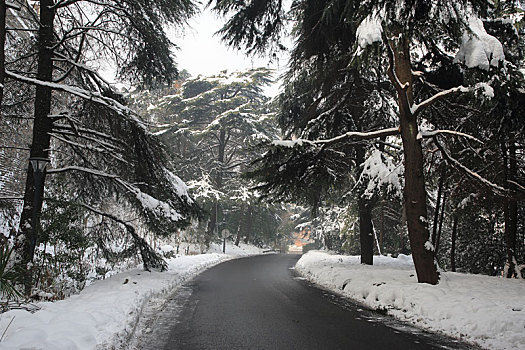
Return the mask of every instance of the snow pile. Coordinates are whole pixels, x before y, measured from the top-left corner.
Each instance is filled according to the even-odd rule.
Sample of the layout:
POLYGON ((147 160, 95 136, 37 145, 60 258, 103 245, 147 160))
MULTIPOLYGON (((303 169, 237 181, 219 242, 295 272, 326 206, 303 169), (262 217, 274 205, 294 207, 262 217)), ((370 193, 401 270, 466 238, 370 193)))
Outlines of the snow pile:
MULTIPOLYGON (((141 269, 135 269, 114 275, 110 278, 96 282, 86 288, 79 294, 62 301, 37 303, 41 310, 33 314, 23 310, 12 310, 0 315, 0 334, 5 332, 0 343, 0 349, 5 350, 25 349, 40 350, 65 350, 105 348, 114 348, 115 344, 126 343, 133 332, 144 305, 152 297, 167 293, 206 268, 237 256, 260 254, 260 249, 245 244, 238 247, 227 245, 227 255, 215 253, 190 256, 181 256, 167 260, 169 266, 167 272, 148 272, 141 269)), ((212 250, 219 252, 219 246, 214 246, 212 250)), ((170 249, 166 245, 163 249, 170 249)))
POLYGON ((469 68, 475 68, 475 67, 486 70, 489 70, 490 66, 498 67, 500 62, 504 62, 505 58, 502 45, 498 39, 488 34, 484 28, 483 23, 479 18, 473 16, 469 18, 469 28, 472 32, 464 32, 462 40, 462 44, 455 58, 455 62, 463 62, 469 68))
POLYGON ((297 263, 296 270, 313 282, 323 286, 375 309, 385 310, 391 315, 401 320, 410 322, 417 326, 433 331, 437 331, 491 349, 522 349, 525 342, 525 281, 478 275, 472 275, 449 272, 442 272, 440 283, 436 286, 418 283, 411 257, 401 255, 397 258, 374 256, 374 266, 360 265, 358 256, 331 255, 325 252, 311 251, 304 255, 297 263))

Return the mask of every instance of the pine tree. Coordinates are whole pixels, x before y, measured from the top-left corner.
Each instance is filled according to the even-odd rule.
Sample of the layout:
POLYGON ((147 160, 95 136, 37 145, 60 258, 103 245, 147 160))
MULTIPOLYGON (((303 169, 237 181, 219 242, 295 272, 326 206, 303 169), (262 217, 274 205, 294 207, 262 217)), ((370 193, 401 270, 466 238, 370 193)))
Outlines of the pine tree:
MULTIPOLYGON (((204 245, 208 246, 225 228, 236 236, 236 242, 240 240, 241 234, 246 236, 247 225, 264 213, 263 206, 257 204, 257 196, 249 191, 250 183, 240 177, 250 161, 260 154, 255 145, 262 140, 271 138, 275 128, 272 124, 272 115, 262 88, 269 84, 271 72, 263 67, 245 72, 222 72, 216 76, 195 78, 186 80, 177 93, 163 97, 153 103, 149 113, 153 113, 160 122, 168 126, 159 131, 170 150, 178 165, 179 173, 188 180, 190 188, 196 199, 202 202, 209 215, 206 227, 199 235, 204 237, 204 245)), ((253 225, 254 232, 263 226, 253 225)))
MULTIPOLYGON (((8 78, 35 85, 33 137, 30 154, 32 158, 50 159, 51 139, 65 143, 78 155, 82 163, 92 165, 88 167, 70 164, 53 172, 86 172, 91 175, 113 180, 115 187, 126 193, 132 201, 142 206, 147 221, 152 222, 161 216, 175 222, 186 222, 185 214, 194 212, 191 200, 182 190, 178 179, 166 169, 153 164, 162 157, 157 141, 147 131, 135 113, 124 106, 123 101, 95 70, 84 64, 85 60, 95 55, 109 55, 117 62, 119 76, 139 86, 145 86, 173 80, 177 71, 170 52, 171 44, 162 28, 164 23, 182 24, 196 11, 193 2, 184 0, 172 0, 164 2, 147 3, 139 0, 98 2, 67 0, 59 1, 43 0, 39 2, 38 61, 35 79, 31 78, 31 68, 23 74, 5 71, 8 78), (160 180, 155 187, 145 185, 135 186, 95 165, 94 160, 82 155, 82 150, 98 152, 122 162, 127 161, 119 156, 116 144, 122 145, 111 132, 119 129, 127 133, 127 137, 135 140, 134 149, 137 153, 133 162, 135 179, 160 180), (56 113, 55 95, 74 107, 72 113, 56 113), (97 126, 92 129, 73 117, 76 112, 81 117, 89 116, 99 118, 91 121, 97 126), (163 201, 152 197, 146 192, 173 196, 163 201), (110 131, 96 128, 108 125, 108 118, 112 127, 110 131), (167 185, 171 189, 166 191, 161 188, 167 185), (145 163, 138 166, 139 159, 145 163)), ((28 168, 20 230, 16 238, 17 264, 27 271, 25 281, 26 294, 30 294, 33 281, 31 264, 36 246, 39 242, 38 231, 32 212, 40 216, 41 204, 33 200, 43 196, 46 176, 44 172, 41 188, 36 188, 33 179, 33 169, 28 168)), ((134 238, 142 254, 146 269, 149 264, 162 265, 143 239, 136 235, 132 227, 120 220, 134 238)), ((84 203, 85 207, 102 216, 103 212, 84 203)), ((111 214, 106 216, 119 221, 111 214)))
MULTIPOLYGON (((408 1, 378 0, 364 3, 349 1, 330 1, 319 7, 323 20, 344 24, 354 29, 356 43, 350 53, 350 67, 358 70, 361 77, 390 85, 396 102, 399 130, 386 129, 365 134, 347 133, 337 138, 317 141, 317 145, 331 145, 344 139, 362 140, 382 136, 399 134, 402 140, 405 169, 404 203, 411 248, 419 282, 434 284, 438 283, 438 274, 434 259, 435 253, 428 226, 426 185, 423 168, 424 160, 422 137, 432 137, 438 146, 442 144, 437 141, 441 136, 454 133, 438 131, 426 135, 420 131, 423 119, 434 105, 455 95, 478 91, 478 96, 491 95, 492 88, 484 83, 477 84, 479 80, 464 81, 471 86, 463 87, 463 81, 456 85, 454 80, 439 79, 439 73, 447 73, 446 77, 455 77, 455 63, 463 63, 468 69, 494 71, 502 65, 504 60, 503 48, 498 40, 487 33, 479 16, 488 16, 491 4, 487 1, 442 1, 437 3, 415 0, 408 1), (481 55, 472 55, 482 47, 486 48, 481 55), (456 56, 448 54, 455 51, 456 56)), ((222 31, 234 46, 241 46, 247 43, 257 44, 256 40, 242 41, 248 38, 259 35, 266 21, 257 21, 249 26, 247 18, 278 18, 278 11, 266 11, 264 5, 256 8, 265 13, 248 16, 247 7, 228 7, 229 1, 216 1, 218 8, 228 8, 243 25, 227 26, 222 31), (235 35, 236 28, 248 28, 249 34, 235 35)), ((505 195, 505 191, 480 176, 467 167, 457 163, 446 153, 446 148, 441 147, 440 151, 448 162, 500 195, 505 195)), ((311 1, 294 2, 296 8, 320 6, 311 1)), ((327 44, 332 44, 328 36, 320 36, 327 44)), ((309 45, 299 41, 297 45, 309 45)), ((342 51, 341 58, 348 53, 342 51)), ((313 35, 304 38, 317 38, 313 35)), ((296 140, 296 144, 304 140, 296 140)), ((304 32, 310 34, 316 31, 304 32)))

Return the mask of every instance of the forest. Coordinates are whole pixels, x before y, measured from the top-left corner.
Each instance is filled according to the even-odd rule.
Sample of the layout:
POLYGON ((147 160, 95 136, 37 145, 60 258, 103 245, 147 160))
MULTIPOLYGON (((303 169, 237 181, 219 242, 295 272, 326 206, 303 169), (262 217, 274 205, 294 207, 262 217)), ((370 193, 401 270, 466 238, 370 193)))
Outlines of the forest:
POLYGON ((330 1, 298 0, 211 0, 205 4, 226 22, 216 33, 232 49, 273 60, 286 51, 290 58, 283 77, 265 67, 194 77, 176 64, 175 47, 167 36, 166 27, 184 28, 199 11, 199 3, 192 0, 145 1, 141 0, 1 0, 0 7, 0 287, 2 298, 60 299, 78 291, 93 280, 104 278, 108 272, 142 264, 145 270, 166 268, 164 244, 174 247, 168 254, 194 254, 206 252, 212 244, 243 242, 270 249, 284 250, 294 234, 312 238, 306 249, 323 249, 360 257, 361 264, 372 264, 374 255, 412 254, 419 283, 438 284, 440 270, 522 278, 525 267, 525 35, 524 9, 520 1, 457 0, 431 1, 414 0, 330 1), (281 83, 280 93, 273 99, 265 95, 265 88, 276 81, 281 83), (107 80, 108 66, 113 70, 120 86, 107 80))

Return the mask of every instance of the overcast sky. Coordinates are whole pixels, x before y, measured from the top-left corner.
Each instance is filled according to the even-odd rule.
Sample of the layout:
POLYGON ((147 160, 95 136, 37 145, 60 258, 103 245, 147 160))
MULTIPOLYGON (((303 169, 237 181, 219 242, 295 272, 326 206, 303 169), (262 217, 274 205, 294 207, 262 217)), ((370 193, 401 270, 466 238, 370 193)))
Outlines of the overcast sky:
MULTIPOLYGON (((214 75, 225 69, 229 71, 243 70, 260 67, 267 67, 282 71, 287 59, 281 59, 282 62, 269 64, 267 58, 251 57, 244 56, 242 52, 227 48, 214 33, 222 27, 225 21, 212 14, 210 10, 206 10, 189 21, 189 26, 185 27, 184 32, 172 30, 170 33, 170 38, 180 49, 175 52, 177 65, 179 69, 186 69, 194 78, 200 74, 207 76, 214 75)), ((266 92, 272 95, 277 94, 277 86, 274 86, 266 92)))

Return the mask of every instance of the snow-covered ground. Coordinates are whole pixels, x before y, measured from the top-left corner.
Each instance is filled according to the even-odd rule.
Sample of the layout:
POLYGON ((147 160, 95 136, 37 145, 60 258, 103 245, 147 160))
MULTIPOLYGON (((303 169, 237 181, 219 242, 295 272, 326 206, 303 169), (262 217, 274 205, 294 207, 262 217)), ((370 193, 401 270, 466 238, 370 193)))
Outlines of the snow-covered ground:
POLYGON ((135 269, 116 274, 107 279, 98 281, 87 287, 80 293, 62 301, 36 303, 42 309, 34 314, 23 310, 12 310, 0 315, 0 349, 13 349, 85 350, 99 348, 104 349, 113 348, 114 344, 123 343, 130 337, 140 315, 142 308, 150 298, 168 293, 188 279, 211 266, 236 257, 259 254, 263 251, 255 247, 241 244, 239 248, 228 243, 225 254, 219 253, 223 247, 213 246, 209 250, 216 253, 184 256, 168 259, 169 269, 165 272, 148 272, 141 269, 135 269))
POLYGON ((401 255, 397 258, 382 256, 374 256, 374 266, 360 265, 358 256, 342 256, 320 251, 311 251, 304 255, 298 262, 295 269, 310 281, 364 304, 374 309, 386 310, 388 314, 422 328, 443 333, 489 349, 525 349, 525 280, 507 279, 489 276, 442 272, 440 283, 436 286, 417 283, 412 259, 408 256, 401 255))

